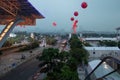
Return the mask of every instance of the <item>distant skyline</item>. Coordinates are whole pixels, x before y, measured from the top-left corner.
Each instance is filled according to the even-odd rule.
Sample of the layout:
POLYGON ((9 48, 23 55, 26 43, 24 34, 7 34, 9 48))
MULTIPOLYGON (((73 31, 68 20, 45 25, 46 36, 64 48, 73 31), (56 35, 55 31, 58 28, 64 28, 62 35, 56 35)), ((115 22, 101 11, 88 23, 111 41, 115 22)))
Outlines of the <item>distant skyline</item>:
POLYGON ((72 30, 72 26, 73 22, 69 19, 72 17, 73 17, 78 20, 78 24, 77 31, 115 31, 115 28, 120 27, 120 0, 28 0, 45 18, 43 19, 37 20, 36 25, 37 26, 26 26, 26 28, 21 28, 17 27, 13 30, 18 30, 19 32, 20 28, 22 30, 37 32, 59 32, 57 31, 64 32, 71 32, 72 30), (81 7, 81 3, 85 1, 86 3, 87 1, 88 7, 86 9, 82 9, 81 7), (74 11, 78 11, 79 13, 80 14, 76 17, 74 17, 74 11), (57 26, 55 27, 52 26, 53 21, 54 22, 56 22, 57 26))

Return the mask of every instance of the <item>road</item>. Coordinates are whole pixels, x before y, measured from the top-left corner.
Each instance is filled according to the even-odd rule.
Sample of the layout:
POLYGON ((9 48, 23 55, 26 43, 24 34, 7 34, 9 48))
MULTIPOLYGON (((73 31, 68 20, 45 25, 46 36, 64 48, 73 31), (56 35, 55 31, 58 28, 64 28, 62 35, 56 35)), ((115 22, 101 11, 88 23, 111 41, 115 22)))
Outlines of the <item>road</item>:
MULTIPOLYGON (((43 48, 38 48, 38 49, 36 49, 33 51, 33 53, 31 53, 28 51, 27 52, 17 53, 16 54, 19 59, 19 56, 20 54, 25 54, 26 55, 26 59, 28 59, 29 60, 16 67, 15 69, 12 69, 11 71, 7 72, 4 76, 0 77, 0 80, 27 80, 30 79, 32 75, 34 75, 36 72, 38 72, 39 68, 38 65, 40 62, 34 58, 31 59, 28 59, 29 57, 32 57, 30 56, 31 54, 37 55, 40 54, 42 52, 43 48), (18 54, 18 55, 17 55, 18 54)), ((9 62, 9 59, 8 58, 12 57, 13 61, 18 61, 16 59, 14 59, 14 57, 16 58, 15 54, 12 54, 10 56, 9 55, 7 57, 5 56, 4 57, 3 56, 1 60, 3 63, 7 63, 7 64, 10 63, 11 66, 11 63, 9 62), (13 57, 13 55, 15 56, 13 57), (4 57, 6 57, 5 59, 4 57), (8 57, 8 58, 7 57, 8 57)), ((2 63, 1 63, 1 66, 2 66, 2 63)))
POLYGON ((9 72, 4 76, 0 78, 0 80, 27 80, 38 70, 39 70, 38 64, 41 63, 39 61, 34 58, 22 64, 9 72))

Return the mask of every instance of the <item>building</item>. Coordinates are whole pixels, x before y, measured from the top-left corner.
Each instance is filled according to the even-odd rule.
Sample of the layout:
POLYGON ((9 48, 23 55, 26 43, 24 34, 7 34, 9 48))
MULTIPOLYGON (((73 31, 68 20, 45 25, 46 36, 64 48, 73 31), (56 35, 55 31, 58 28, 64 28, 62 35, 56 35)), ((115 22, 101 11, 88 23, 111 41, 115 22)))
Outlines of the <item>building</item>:
POLYGON ((70 32, 69 34, 69 39, 71 39, 71 35, 72 36, 70 32))
POLYGON ((98 37, 94 37, 92 38, 82 38, 82 40, 87 42, 91 44, 93 46, 98 46, 100 40, 101 41, 117 41, 117 38, 110 38, 102 37, 96 38, 98 37))
POLYGON ((35 37, 34 32, 33 34, 32 32, 30 36, 33 40, 35 37))
POLYGON ((90 56, 88 57, 93 58, 99 58, 103 56, 104 55, 105 55, 108 56, 106 55, 113 56, 120 56, 120 52, 119 54, 120 50, 118 47, 85 47, 85 49, 89 52, 90 56))
POLYGON ((17 35, 13 33, 10 33, 9 37, 16 37, 17 35))
POLYGON ((46 39, 44 37, 41 41, 41 44, 38 46, 42 47, 46 47, 47 46, 46 39))

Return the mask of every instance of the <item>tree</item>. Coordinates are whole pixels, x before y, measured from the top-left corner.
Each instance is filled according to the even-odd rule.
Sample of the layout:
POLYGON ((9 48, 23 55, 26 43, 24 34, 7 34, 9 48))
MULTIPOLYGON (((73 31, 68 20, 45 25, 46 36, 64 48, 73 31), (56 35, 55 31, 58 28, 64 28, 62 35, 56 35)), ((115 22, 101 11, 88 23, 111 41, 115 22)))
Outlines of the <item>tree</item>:
POLYGON ((38 66, 41 67, 41 71, 39 72, 43 72, 47 73, 47 77, 43 80, 79 80, 78 77, 78 75, 76 71, 77 69, 77 64, 76 60, 75 60, 72 58, 70 53, 68 52, 64 52, 66 51, 59 52, 59 50, 57 49, 51 48, 47 48, 49 49, 44 49, 42 55, 43 56, 38 56, 37 59, 38 59, 43 62, 38 66))
MULTIPOLYGON (((45 71, 45 72, 49 72, 49 71, 53 70, 54 66, 55 68, 57 58, 59 53, 59 50, 57 49, 51 48, 47 48, 49 49, 44 49, 42 53, 42 56, 38 56, 37 58, 39 61, 43 61, 42 62, 39 66, 44 68, 42 69, 48 69, 46 70, 45 71)), ((43 71, 44 73, 44 70, 43 71)), ((42 71, 41 70, 41 72, 42 72, 42 71)))
POLYGON ((42 71, 47 73, 47 77, 43 80, 79 80, 77 72, 77 66, 80 64, 82 64, 82 62, 87 63, 88 55, 87 51, 83 48, 83 44, 82 43, 78 38, 76 35, 72 35, 74 36, 71 38, 69 42, 70 42, 70 46, 71 48, 70 52, 64 52, 66 51, 59 52, 59 50, 57 49, 52 48, 44 49, 42 55, 43 56, 38 56, 37 59, 38 59, 43 62, 39 65, 41 68, 41 70, 44 70, 42 71))
POLYGON ((59 69, 61 71, 59 72, 54 71, 56 72, 52 72, 48 73, 48 76, 43 80, 79 80, 78 75, 76 71, 72 71, 70 67, 66 65, 65 65, 59 69))
POLYGON ((54 37, 47 37, 46 40, 47 44, 51 45, 55 45, 57 42, 56 38, 55 40, 54 37))
POLYGON ((68 61, 68 59, 70 55, 70 53, 68 52, 63 51, 59 53, 58 58, 61 62, 65 62, 67 59, 68 61))
MULTIPOLYGON (((37 59, 40 59, 38 60, 43 62, 38 66, 40 67, 44 67, 42 66, 48 65, 44 68, 50 67, 48 68, 51 69, 53 71, 59 71, 60 67, 62 67, 67 61, 69 57, 70 53, 63 51, 64 52, 59 52, 59 50, 57 49, 51 48, 47 48, 49 49, 44 49, 42 55, 43 56, 38 56, 37 59)), ((49 72, 49 71, 48 70, 48 72, 49 72)))
POLYGON ((86 46, 93 46, 87 42, 84 42, 83 45, 86 46))
POLYGON ((70 57, 67 62, 67 64, 71 69, 72 71, 76 71, 77 70, 77 66, 79 63, 76 58, 72 57, 70 57))
POLYGON ((51 48, 47 48, 49 49, 44 49, 42 53, 42 56, 39 57, 40 60, 44 60, 46 62, 51 62, 58 56, 59 50, 57 49, 51 48))
POLYGON ((82 42, 78 39, 72 39, 70 42, 70 47, 71 49, 78 48, 82 48, 83 46, 82 42))
POLYGON ((75 58, 81 65, 83 62, 87 64, 88 59, 87 61, 89 55, 87 51, 83 48, 83 43, 78 39, 77 35, 73 34, 69 42, 70 42, 70 48, 71 48, 70 52, 73 58, 75 58))
POLYGON ((78 39, 77 35, 73 34, 72 35, 72 36, 70 40, 69 39, 70 47, 71 49, 78 48, 82 48, 83 46, 82 42, 78 39))
POLYGON ((83 61, 85 63, 87 64, 87 61, 89 60, 87 60, 89 55, 87 51, 83 48, 79 49, 81 48, 74 48, 76 49, 72 49, 70 52, 73 58, 74 57, 81 65, 83 61))
POLYGON ((64 65, 61 69, 61 73, 59 74, 60 76, 58 80, 79 80, 77 72, 73 71, 72 71, 70 67, 66 65, 64 65))

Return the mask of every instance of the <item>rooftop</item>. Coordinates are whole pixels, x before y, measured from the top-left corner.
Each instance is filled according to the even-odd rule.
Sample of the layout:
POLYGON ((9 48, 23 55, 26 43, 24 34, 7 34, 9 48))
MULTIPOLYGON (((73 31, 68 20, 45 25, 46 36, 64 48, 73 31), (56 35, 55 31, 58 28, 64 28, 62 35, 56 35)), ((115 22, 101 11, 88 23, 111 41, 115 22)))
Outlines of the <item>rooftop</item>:
MULTIPOLYGON (((99 78, 113 71, 114 69, 104 62, 95 70, 95 72, 94 73, 97 79, 98 78, 99 78)), ((112 74, 105 77, 105 79, 112 80, 119 80, 120 78, 120 74, 117 72, 116 72, 112 73, 112 74)), ((90 62, 89 63, 89 64, 92 69, 92 70, 102 61, 100 60, 95 60, 90 62)))
POLYGON ((94 37, 92 38, 83 38, 83 40, 84 40, 97 41, 108 40, 115 41, 118 39, 116 38, 108 38, 102 37, 96 38, 98 37, 94 37))
POLYGON ((120 50, 118 47, 85 47, 86 50, 120 50))

